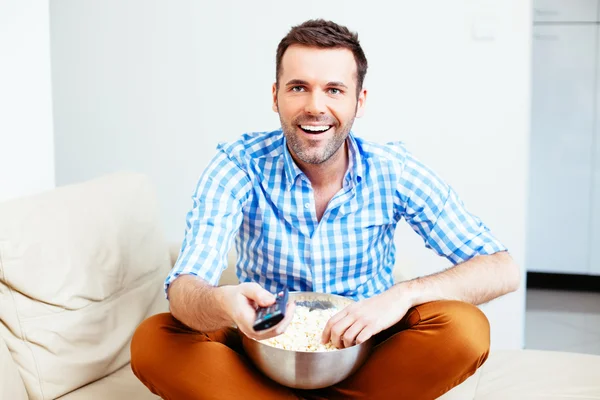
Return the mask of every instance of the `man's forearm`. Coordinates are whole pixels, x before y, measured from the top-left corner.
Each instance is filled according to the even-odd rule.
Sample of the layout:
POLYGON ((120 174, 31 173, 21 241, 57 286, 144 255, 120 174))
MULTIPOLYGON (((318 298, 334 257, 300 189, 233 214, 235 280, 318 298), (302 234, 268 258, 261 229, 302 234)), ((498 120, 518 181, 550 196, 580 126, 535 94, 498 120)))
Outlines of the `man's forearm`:
POLYGON ((442 272, 400 283, 389 289, 399 296, 409 296, 412 300, 413 306, 436 300, 458 300, 477 305, 488 302, 498 297, 518 289, 521 277, 520 269, 506 251, 491 255, 477 256, 465 262, 454 266, 442 272))
POLYGON ((218 288, 210 285, 206 282, 192 275, 184 275, 177 278, 169 287, 169 298, 170 310, 173 316, 186 325, 196 330, 203 332, 211 332, 233 324, 223 307, 223 303, 221 299, 222 291, 218 288))

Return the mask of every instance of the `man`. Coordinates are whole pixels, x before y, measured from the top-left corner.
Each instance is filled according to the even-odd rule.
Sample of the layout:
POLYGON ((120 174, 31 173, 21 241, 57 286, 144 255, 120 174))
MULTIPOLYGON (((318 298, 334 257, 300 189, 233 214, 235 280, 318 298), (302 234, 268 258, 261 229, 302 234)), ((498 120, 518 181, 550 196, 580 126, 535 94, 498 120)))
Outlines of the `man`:
POLYGON ((222 398, 265 399, 298 398, 434 399, 465 380, 485 362, 489 349, 489 323, 477 306, 519 288, 520 270, 483 223, 468 212, 454 191, 399 143, 380 145, 356 137, 351 131, 354 118, 362 116, 368 92, 362 87, 368 64, 355 33, 332 22, 313 19, 291 29, 277 49, 276 82, 273 86, 273 110, 279 114, 283 130, 243 135, 238 141, 218 146, 218 152, 201 177, 193 197, 193 207, 187 217, 187 228, 179 259, 164 283, 172 312, 151 317, 139 326, 132 341, 132 368, 139 379, 153 392, 167 399, 222 398), (254 332, 255 307, 273 304, 273 294, 286 285, 292 290, 336 293, 358 301, 329 320, 322 337, 341 349, 374 337, 376 347, 368 360, 354 375, 332 387, 311 391, 291 390, 266 378, 245 358, 236 327, 252 338, 264 339, 283 333, 293 314, 293 304, 282 322, 266 331, 254 332), (440 273, 393 285, 392 274, 395 259, 394 228, 404 218, 430 249, 452 261, 454 266, 440 273), (240 285, 216 287, 235 236, 238 255, 237 269, 240 285))

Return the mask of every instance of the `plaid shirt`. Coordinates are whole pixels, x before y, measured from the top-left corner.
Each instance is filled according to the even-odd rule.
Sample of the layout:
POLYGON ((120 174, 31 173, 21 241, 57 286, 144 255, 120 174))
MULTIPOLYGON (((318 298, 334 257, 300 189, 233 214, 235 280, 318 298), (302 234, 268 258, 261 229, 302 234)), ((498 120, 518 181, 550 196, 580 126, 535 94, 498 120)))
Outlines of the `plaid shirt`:
POLYGON ((286 285, 292 290, 334 293, 357 300, 370 297, 392 287, 395 258, 394 230, 402 218, 422 237, 426 246, 455 264, 482 254, 491 254, 506 249, 477 217, 469 213, 454 191, 433 172, 419 161, 399 142, 382 145, 360 139, 351 133, 348 137, 349 165, 341 190, 333 197, 320 221, 316 217, 314 194, 309 180, 291 158, 282 130, 272 132, 246 134, 233 143, 219 145, 217 153, 201 176, 193 196, 193 206, 187 217, 186 233, 178 260, 165 281, 165 291, 174 279, 183 274, 195 274, 215 286, 227 264, 227 256, 234 238, 238 257, 236 265, 237 276, 241 282, 255 281, 271 292, 276 292, 286 285))

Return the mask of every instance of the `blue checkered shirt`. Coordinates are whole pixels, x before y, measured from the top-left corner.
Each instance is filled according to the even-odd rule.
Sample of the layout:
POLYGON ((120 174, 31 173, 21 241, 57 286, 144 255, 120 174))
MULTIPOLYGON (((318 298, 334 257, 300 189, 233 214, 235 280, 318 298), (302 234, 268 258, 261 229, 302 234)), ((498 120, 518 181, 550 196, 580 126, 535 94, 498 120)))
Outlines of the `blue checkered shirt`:
POLYGON ((165 291, 172 281, 182 274, 193 274, 216 286, 227 263, 227 255, 234 239, 237 253, 236 273, 241 282, 254 281, 274 293, 286 285, 292 290, 334 293, 358 300, 381 293, 392 286, 395 257, 394 231, 398 222, 404 219, 423 240, 425 245, 454 264, 466 261, 476 255, 491 254, 506 249, 477 217, 468 212, 454 190, 411 154, 400 141, 383 145, 370 142, 350 134, 348 138, 349 166, 341 190, 333 197, 320 221, 316 217, 314 194, 309 180, 291 158, 282 130, 272 132, 246 134, 233 143, 218 145, 217 153, 201 176, 192 197, 193 206, 187 216, 186 232, 178 260, 165 281, 165 291))

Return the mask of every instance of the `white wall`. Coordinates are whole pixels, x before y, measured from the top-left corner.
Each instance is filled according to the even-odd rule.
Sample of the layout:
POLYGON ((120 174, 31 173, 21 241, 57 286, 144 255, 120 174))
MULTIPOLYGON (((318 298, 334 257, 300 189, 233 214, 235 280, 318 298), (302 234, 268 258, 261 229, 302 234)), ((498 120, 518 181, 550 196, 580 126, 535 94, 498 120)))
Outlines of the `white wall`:
MULTIPOLYGON (((524 265, 528 138, 529 127, 530 3, 522 0, 423 2, 304 1, 302 7, 277 1, 228 1, 218 2, 121 0, 101 1, 66 0, 51 2, 52 54, 56 128, 57 179, 59 184, 78 181, 121 169, 133 169, 149 174, 158 185, 167 235, 178 242, 182 238, 185 217, 196 181, 220 141, 233 139, 245 131, 278 129, 280 121, 270 108, 276 46, 291 26, 314 16, 332 19, 358 31, 370 64, 366 83, 369 93, 366 116, 355 124, 355 133, 376 141, 402 140, 454 186, 469 207, 485 221, 508 246, 519 263, 524 265)), ((524 290, 483 306, 492 323, 493 348, 519 348, 523 346, 524 290)), ((408 277, 439 269, 448 264, 429 253, 412 231, 404 226, 398 232, 399 263, 408 277)))
POLYGON ((54 150, 52 118, 50 55, 49 8, 47 1, 24 0, 2 0, 0 4, 0 201, 27 195, 54 188, 54 150))

